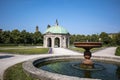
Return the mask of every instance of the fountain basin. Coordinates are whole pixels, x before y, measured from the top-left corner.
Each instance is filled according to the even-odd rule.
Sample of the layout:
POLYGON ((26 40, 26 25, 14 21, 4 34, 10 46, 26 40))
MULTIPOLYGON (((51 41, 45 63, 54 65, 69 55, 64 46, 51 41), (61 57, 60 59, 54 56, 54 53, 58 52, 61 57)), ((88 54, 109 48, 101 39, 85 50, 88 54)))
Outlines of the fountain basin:
MULTIPOLYGON (((49 57, 39 58, 33 59, 24 63, 23 64, 24 71, 31 76, 37 78, 37 79, 46 80, 101 80, 99 79, 85 78, 76 77, 72 76, 63 75, 63 74, 54 73, 41 69, 37 69, 39 68, 35 67, 36 65, 41 63, 46 62, 58 60, 64 60, 62 61, 67 60, 81 60, 84 58, 82 56, 78 55, 75 56, 71 55, 69 56, 53 56, 49 57)), ((92 60, 99 61, 104 61, 102 62, 106 61, 109 62, 113 62, 120 65, 120 58, 118 57, 104 57, 94 56, 93 55, 92 60)))
POLYGON ((102 45, 102 43, 100 42, 74 42, 74 46, 80 48, 88 49, 101 47, 102 45))
POLYGON ((80 65, 80 67, 89 68, 94 68, 94 65, 92 60, 90 59, 92 55, 90 51, 90 49, 100 47, 102 46, 102 43, 100 42, 74 42, 74 46, 80 48, 84 48, 85 49, 84 54, 84 58, 85 58, 83 62, 82 63, 84 64, 80 65))

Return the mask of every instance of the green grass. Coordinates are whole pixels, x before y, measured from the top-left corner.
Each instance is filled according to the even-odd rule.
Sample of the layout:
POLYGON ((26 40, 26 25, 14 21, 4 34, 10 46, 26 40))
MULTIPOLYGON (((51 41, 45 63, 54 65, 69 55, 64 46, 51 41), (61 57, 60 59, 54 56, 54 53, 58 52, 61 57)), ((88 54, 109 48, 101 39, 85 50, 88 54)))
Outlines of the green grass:
POLYGON ((35 46, 24 46, 20 45, 18 46, 0 46, 0 48, 26 48, 37 47, 35 46))
POLYGON ((0 42, 0 47, 11 46, 9 47, 14 46, 43 46, 43 44, 3 44, 5 43, 1 44, 0 42))
POLYGON ((4 79, 2 80, 38 80, 36 79, 35 79, 25 74, 25 72, 24 72, 22 67, 22 63, 18 63, 20 64, 17 64, 7 69, 4 74, 4 79))
POLYGON ((83 53, 85 50, 82 48, 69 48, 72 50, 77 51, 83 53))
POLYGON ((106 47, 101 47, 99 48, 92 48, 91 51, 93 53, 100 50, 104 49, 106 47))
MULTIPOLYGON (((69 49, 83 53, 85 50, 83 48, 79 48, 73 47, 75 48, 69 48, 69 49)), ((93 48, 90 50, 92 53, 102 49, 106 47, 102 47, 100 48, 93 48)))
POLYGON ((30 48, 30 46, 0 46, 0 49, 4 49, 11 48, 30 48))
POLYGON ((115 54, 116 56, 120 56, 120 46, 118 47, 117 48, 115 54))
POLYGON ((47 48, 31 48, 25 49, 21 48, 19 49, 1 49, 0 52, 10 53, 17 54, 42 54, 47 53, 49 49, 47 48))

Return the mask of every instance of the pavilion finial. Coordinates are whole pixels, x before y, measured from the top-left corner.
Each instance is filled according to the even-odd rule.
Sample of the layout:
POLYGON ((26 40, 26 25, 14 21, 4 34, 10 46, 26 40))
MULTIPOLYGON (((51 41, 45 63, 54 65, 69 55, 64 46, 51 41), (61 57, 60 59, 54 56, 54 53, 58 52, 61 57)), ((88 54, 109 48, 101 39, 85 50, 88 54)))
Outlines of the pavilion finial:
POLYGON ((58 20, 56 18, 56 24, 58 27, 58 20))

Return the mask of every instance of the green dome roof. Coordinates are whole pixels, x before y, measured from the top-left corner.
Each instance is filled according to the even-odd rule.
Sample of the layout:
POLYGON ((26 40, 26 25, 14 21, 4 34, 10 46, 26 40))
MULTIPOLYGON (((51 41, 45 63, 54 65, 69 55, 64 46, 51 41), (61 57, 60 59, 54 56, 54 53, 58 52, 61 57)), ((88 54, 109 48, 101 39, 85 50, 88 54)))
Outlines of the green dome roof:
POLYGON ((60 26, 56 25, 57 26, 53 26, 49 28, 45 31, 45 35, 47 33, 53 33, 56 34, 54 33, 59 34, 68 34, 69 32, 64 28, 60 26))

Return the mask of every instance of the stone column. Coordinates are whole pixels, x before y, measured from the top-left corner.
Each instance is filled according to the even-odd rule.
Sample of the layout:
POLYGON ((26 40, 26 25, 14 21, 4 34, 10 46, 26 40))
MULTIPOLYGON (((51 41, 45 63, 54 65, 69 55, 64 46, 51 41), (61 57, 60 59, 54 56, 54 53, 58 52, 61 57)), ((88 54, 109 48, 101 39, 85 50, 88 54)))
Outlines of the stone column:
POLYGON ((45 40, 45 46, 48 47, 48 37, 46 37, 45 40))
POLYGON ((69 49, 70 40, 69 42, 69 38, 68 36, 68 40, 67 43, 69 49))
POLYGON ((53 43, 55 43, 54 40, 56 38, 52 37, 51 36, 52 43, 52 47, 53 49, 55 44, 53 43))
POLYGON ((44 46, 46 49, 47 45, 47 40, 45 35, 44 37, 44 46))
POLYGON ((62 37, 59 37, 60 41, 60 49, 62 46, 62 37))
POLYGON ((66 48, 66 36, 64 36, 64 48, 66 48))

